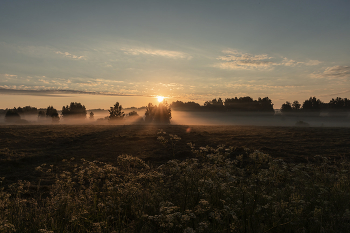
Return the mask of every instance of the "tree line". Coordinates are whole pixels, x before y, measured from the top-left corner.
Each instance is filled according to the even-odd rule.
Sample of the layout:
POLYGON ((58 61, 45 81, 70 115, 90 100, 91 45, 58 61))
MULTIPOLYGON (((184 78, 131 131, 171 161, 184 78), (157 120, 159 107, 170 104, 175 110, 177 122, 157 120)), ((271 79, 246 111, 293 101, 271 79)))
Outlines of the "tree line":
MULTIPOLYGON (((194 111, 215 111, 238 112, 258 112, 274 114, 273 103, 268 97, 262 98, 255 100, 248 96, 244 97, 226 98, 224 101, 220 98, 206 101, 203 106, 194 102, 186 102, 178 101, 172 102, 169 106, 165 100, 157 105, 149 103, 146 107, 145 115, 142 118, 136 111, 132 111, 127 114, 124 113, 122 106, 117 101, 109 110, 109 116, 105 118, 111 121, 125 119, 125 117, 141 118, 145 122, 170 123, 171 115, 171 110, 194 111)), ((331 116, 336 116, 347 115, 350 110, 350 99, 338 97, 332 99, 327 103, 325 103, 315 97, 310 97, 301 104, 296 100, 292 102, 287 101, 282 105, 280 110, 283 115, 290 115, 304 113, 314 116, 320 115, 320 112, 326 112, 331 116)), ((21 115, 32 114, 38 114, 38 118, 52 118, 52 121, 57 122, 61 119, 58 112, 53 106, 49 106, 45 109, 38 109, 30 106, 6 109, 5 118, 11 120, 21 119, 21 115)), ((62 107, 61 118, 77 117, 86 118, 87 114, 86 107, 80 103, 72 102, 70 104, 62 107)), ((92 111, 88 114, 90 119, 94 119, 94 114, 92 111)))
MULTIPOLYGON (((124 113, 122 105, 117 102, 109 109, 109 116, 106 117, 106 119, 112 122, 125 119, 126 116, 130 118, 136 119, 149 123, 170 123, 171 115, 171 107, 164 101, 156 105, 149 103, 146 109, 145 116, 141 117, 136 111, 130 111, 127 115, 124 113)), ((42 109, 38 111, 38 109, 34 107, 27 106, 23 108, 19 107, 20 108, 7 109, 5 116, 6 121, 17 121, 21 120, 21 115, 32 114, 37 114, 39 119, 44 119, 51 118, 53 122, 57 122, 60 120, 60 116, 57 110, 52 106, 47 107, 46 111, 42 109)), ((61 117, 64 118, 86 118, 87 114, 86 107, 80 103, 76 102, 71 102, 70 105, 62 106, 61 117)), ((94 114, 92 111, 88 114, 90 119, 94 119, 94 114)))
POLYGON ((325 103, 315 97, 310 97, 310 98, 306 100, 301 104, 297 101, 295 101, 292 103, 288 101, 282 105, 281 110, 282 114, 290 115, 298 113, 305 113, 309 114, 318 115, 322 112, 326 112, 331 116, 336 116, 347 115, 350 110, 350 100, 346 98, 336 97, 338 98, 333 98, 327 103, 325 103))
POLYGON ((173 102, 170 106, 173 110, 194 111, 217 111, 240 112, 259 112, 270 113, 274 114, 273 103, 268 97, 262 98, 259 97, 256 101, 250 97, 249 96, 245 97, 226 98, 224 101, 220 98, 216 99, 217 98, 205 102, 203 106, 202 106, 197 103, 193 102, 189 102, 183 103, 185 102, 179 101, 173 102))

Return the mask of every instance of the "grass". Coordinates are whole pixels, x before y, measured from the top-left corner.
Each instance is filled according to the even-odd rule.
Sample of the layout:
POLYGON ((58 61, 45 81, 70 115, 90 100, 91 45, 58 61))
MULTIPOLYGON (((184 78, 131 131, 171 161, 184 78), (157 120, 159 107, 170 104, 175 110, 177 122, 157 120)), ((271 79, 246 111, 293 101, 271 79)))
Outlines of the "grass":
MULTIPOLYGON (((35 179, 28 181, 21 180, 20 172, 16 182, 6 182, 7 178, 3 180, 0 191, 0 232, 237 232, 350 232, 350 164, 348 158, 341 156, 310 155, 302 162, 286 157, 271 156, 263 152, 246 147, 222 145, 216 146, 201 144, 204 140, 202 135, 210 134, 219 136, 212 141, 220 141, 219 129, 205 130, 192 129, 192 133, 175 134, 188 128, 156 127, 143 131, 144 137, 154 140, 150 148, 156 148, 163 160, 154 161, 125 154, 117 156, 106 154, 105 161, 88 159, 81 159, 82 155, 75 156, 72 152, 80 148, 68 147, 66 154, 55 153, 56 159, 51 160, 43 155, 34 154, 31 163, 27 168, 35 179), (196 138, 191 135, 195 135, 202 140, 193 144, 196 138), (182 156, 188 149, 192 153, 188 156, 182 156), (37 158, 46 163, 37 165, 37 158)), ((83 130, 75 132, 73 136, 60 139, 60 134, 56 132, 56 139, 80 143, 77 137, 96 138, 90 129, 90 135, 83 130)), ((8 144, 1 152, 10 158, 20 154, 8 144)), ((12 159, 24 167, 22 160, 26 156, 24 151, 24 155, 12 159)), ((121 137, 127 141, 126 131, 120 131, 121 137)), ((256 134, 261 136, 262 130, 258 128, 256 134)), ((143 138, 135 131, 135 137, 143 138)), ((101 132, 101 128, 97 128, 95 132, 101 132)), ((41 144, 37 141, 36 146, 41 144)))

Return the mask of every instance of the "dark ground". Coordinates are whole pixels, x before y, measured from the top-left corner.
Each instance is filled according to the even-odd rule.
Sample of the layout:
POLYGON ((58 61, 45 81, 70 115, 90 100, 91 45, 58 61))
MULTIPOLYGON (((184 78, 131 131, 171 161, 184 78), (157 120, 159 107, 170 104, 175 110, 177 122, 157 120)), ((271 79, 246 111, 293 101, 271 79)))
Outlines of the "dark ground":
POLYGON ((118 155, 127 154, 139 157, 151 164, 159 164, 173 158, 170 146, 166 147, 157 140, 157 129, 162 129, 168 134, 176 134, 182 138, 176 145, 175 159, 183 159, 193 156, 187 143, 192 142, 198 147, 207 145, 215 147, 222 144, 229 146, 242 147, 259 150, 269 154, 273 157, 283 158, 287 161, 298 162, 306 162, 317 154, 333 158, 350 157, 350 128, 278 127, 243 126, 191 126, 169 125, 128 125, 124 126, 100 125, 18 125, 16 126, 0 126, 0 177, 6 177, 7 182, 14 182, 19 179, 26 180, 37 180, 35 168, 43 163, 59 165, 63 159, 69 159, 74 156, 76 162, 82 158, 107 162, 114 164, 118 155))

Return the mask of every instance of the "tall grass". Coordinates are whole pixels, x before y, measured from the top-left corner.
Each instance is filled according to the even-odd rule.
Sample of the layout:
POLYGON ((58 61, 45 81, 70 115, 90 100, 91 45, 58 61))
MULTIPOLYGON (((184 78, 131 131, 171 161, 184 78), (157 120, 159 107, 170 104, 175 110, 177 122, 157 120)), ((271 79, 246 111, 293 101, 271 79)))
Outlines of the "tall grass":
MULTIPOLYGON (((313 162, 299 164, 287 163, 280 159, 274 159, 263 153, 246 149, 221 146, 216 148, 206 147, 199 147, 189 144, 196 157, 182 161, 174 159, 158 167, 150 166, 140 159, 127 155, 120 155, 115 166, 97 161, 83 161, 77 164, 75 160, 64 161, 66 167, 73 167, 68 171, 58 172, 61 168, 47 165, 38 166, 36 172, 54 177, 54 183, 47 187, 25 181, 20 181, 0 190, 0 232, 245 232, 350 232, 350 162, 345 159, 336 162, 316 155, 313 162)), ((179 138, 171 134, 169 153, 174 155, 175 143, 179 138)), ((168 143, 163 139, 168 136, 162 132, 162 143, 168 143)))

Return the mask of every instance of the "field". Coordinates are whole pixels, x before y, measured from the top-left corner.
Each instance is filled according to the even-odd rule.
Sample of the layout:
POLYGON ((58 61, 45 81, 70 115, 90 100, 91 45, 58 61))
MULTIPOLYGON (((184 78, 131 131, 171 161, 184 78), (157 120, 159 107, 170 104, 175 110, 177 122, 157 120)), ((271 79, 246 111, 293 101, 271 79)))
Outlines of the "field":
MULTIPOLYGON (((74 222, 71 215, 67 221, 46 220, 37 224, 32 228, 27 225, 15 221, 13 217, 0 216, 0 231, 9 232, 17 229, 46 232, 113 232, 195 232, 237 232, 345 232, 350 228, 349 195, 349 144, 350 132, 348 128, 234 126, 134 125, 48 125, 7 126, 0 126, 0 177, 5 177, 2 184, 5 190, 0 192, 0 207, 13 214, 14 209, 28 212, 27 206, 31 206, 30 197, 38 208, 34 214, 47 215, 51 211, 56 216, 67 216, 67 210, 50 210, 46 202, 56 200, 62 204, 53 189, 61 196, 73 198, 77 195, 86 195, 86 200, 79 208, 88 209, 88 205, 96 206, 94 210, 87 210, 89 217, 85 216, 85 220, 74 222), (112 212, 102 209, 113 195, 118 196, 118 201, 124 203, 123 211, 112 212), (12 203, 10 198, 4 199, 5 192, 12 192, 12 197, 28 200, 25 206, 12 203), (215 182, 220 185, 232 185, 218 193, 216 185, 207 187, 200 182, 215 182), (107 187, 122 184, 125 189, 122 194, 107 187), (90 177, 84 177, 78 182, 77 174, 90 169, 90 177), (182 172, 183 176, 174 170, 174 163, 182 172), (220 173, 226 172, 225 178, 215 172, 217 168, 220 173), (18 180, 25 180, 31 183, 26 189, 26 183, 18 180), (118 221, 114 218, 108 220, 110 216, 119 217, 118 221), (324 199, 326 204, 320 203, 319 198, 324 199), (96 201, 102 203, 98 208, 96 201), (64 194, 63 189, 70 190, 64 194), (139 199, 140 203, 130 197, 139 199), (167 199, 175 198, 168 203, 167 199), (130 196, 124 196, 126 191, 130 196), (181 193, 185 196, 176 196, 181 193), (173 188, 177 190, 175 195, 173 188)), ((70 205, 68 199, 63 200, 65 208, 78 208, 70 205)), ((23 213, 23 222, 31 220, 23 213)))
POLYGON ((42 163, 58 163, 63 159, 74 157, 78 159, 83 158, 90 160, 97 160, 113 164, 118 156, 122 154, 128 154, 158 164, 163 163, 170 159, 174 159, 171 152, 165 149, 157 139, 157 130, 162 129, 169 134, 174 134, 183 138, 177 143, 175 159, 184 159, 192 156, 191 149, 187 144, 191 142, 198 146, 210 146, 215 147, 223 144, 227 146, 244 147, 254 150, 259 150, 270 155, 275 158, 282 158, 288 161, 305 162, 317 155, 339 158, 350 156, 349 145, 350 132, 348 128, 326 128, 270 127, 248 126, 181 126, 165 125, 159 126, 133 125, 121 126, 99 125, 95 126, 89 125, 46 125, 42 126, 0 126, 0 177, 5 176, 9 179, 14 181, 18 179, 36 179, 33 175, 34 168, 42 163))

